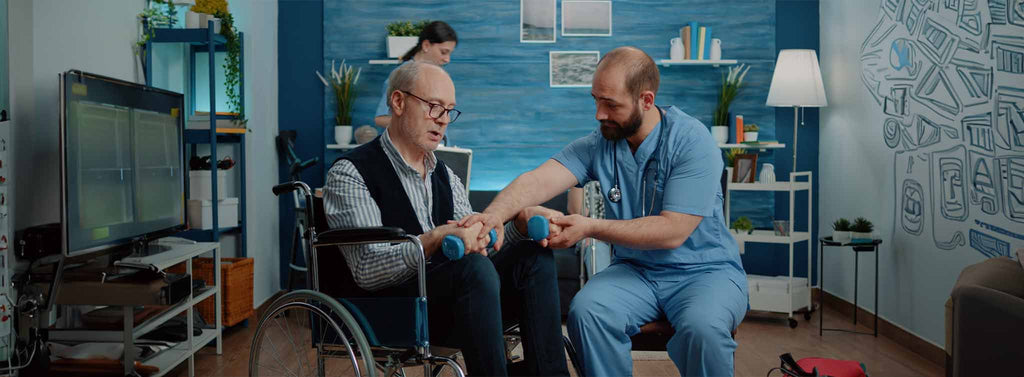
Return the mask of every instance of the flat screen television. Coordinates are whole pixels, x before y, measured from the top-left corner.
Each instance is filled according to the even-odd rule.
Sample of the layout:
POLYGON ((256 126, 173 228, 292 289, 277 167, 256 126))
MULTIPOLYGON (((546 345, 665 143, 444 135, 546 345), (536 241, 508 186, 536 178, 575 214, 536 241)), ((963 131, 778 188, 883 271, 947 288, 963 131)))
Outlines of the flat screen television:
POLYGON ((151 240, 185 230, 185 201, 183 94, 75 70, 61 74, 59 103, 60 113, 60 139, 61 215, 63 252, 69 257, 102 251, 126 244, 151 240))

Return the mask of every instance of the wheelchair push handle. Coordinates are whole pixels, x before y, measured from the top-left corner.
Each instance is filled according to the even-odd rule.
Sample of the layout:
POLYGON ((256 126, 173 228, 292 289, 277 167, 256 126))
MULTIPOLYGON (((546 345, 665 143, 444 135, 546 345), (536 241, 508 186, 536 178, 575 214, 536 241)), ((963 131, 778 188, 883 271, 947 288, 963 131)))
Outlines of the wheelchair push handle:
POLYGON ((298 181, 292 181, 273 186, 272 191, 277 196, 293 191, 297 189, 301 191, 304 196, 311 197, 312 195, 312 190, 304 182, 298 181))
MULTIPOLYGON (((446 235, 442 241, 442 251, 446 257, 447 257, 451 260, 457 260, 462 258, 465 254, 465 245, 461 238, 453 235, 446 235)), ((493 246, 497 237, 496 231, 492 228, 488 234, 490 239, 486 247, 489 248, 493 246)))

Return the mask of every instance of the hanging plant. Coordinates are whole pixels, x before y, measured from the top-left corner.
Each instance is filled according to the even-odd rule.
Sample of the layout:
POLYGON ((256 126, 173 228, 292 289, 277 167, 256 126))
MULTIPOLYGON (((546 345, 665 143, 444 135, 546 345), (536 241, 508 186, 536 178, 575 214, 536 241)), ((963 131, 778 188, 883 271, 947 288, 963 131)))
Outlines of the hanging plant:
POLYGON ((225 37, 226 43, 227 56, 223 66, 225 70, 225 92, 228 98, 228 104, 232 111, 238 114, 235 124, 245 124, 247 121, 245 117, 244 104, 241 100, 241 96, 239 92, 240 84, 243 80, 241 69, 241 42, 238 37, 236 30, 233 24, 233 17, 230 13, 223 11, 217 11, 214 16, 221 19, 221 35, 225 37))
MULTIPOLYGON (((168 27, 173 24, 175 15, 170 12, 162 12, 158 7, 159 4, 170 4, 170 0, 153 0, 142 12, 137 15, 140 27, 140 35, 135 47, 135 53, 141 57, 145 62, 145 46, 151 39, 155 37, 155 28, 168 27)), ((174 9, 174 5, 169 5, 169 9, 174 9)))

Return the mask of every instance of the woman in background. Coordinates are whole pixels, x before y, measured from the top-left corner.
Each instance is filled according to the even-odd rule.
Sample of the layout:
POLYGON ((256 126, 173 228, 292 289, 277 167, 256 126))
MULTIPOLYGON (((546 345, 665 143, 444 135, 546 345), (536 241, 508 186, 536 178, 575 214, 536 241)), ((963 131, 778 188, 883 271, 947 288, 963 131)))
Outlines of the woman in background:
MULTIPOLYGON (((456 32, 446 23, 442 21, 433 21, 424 27, 419 36, 417 45, 411 49, 400 59, 403 65, 410 60, 434 64, 442 67, 450 62, 450 57, 458 42, 456 32)), ((386 128, 390 125, 391 117, 387 103, 390 93, 386 93, 390 82, 386 79, 383 85, 383 93, 376 110, 375 125, 386 128)))

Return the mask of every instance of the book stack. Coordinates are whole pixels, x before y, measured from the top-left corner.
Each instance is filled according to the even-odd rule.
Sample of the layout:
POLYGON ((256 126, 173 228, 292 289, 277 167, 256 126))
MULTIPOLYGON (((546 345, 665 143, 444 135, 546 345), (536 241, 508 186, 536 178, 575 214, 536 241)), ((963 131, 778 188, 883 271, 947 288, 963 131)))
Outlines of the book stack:
POLYGON ((680 37, 683 42, 684 52, 684 60, 709 60, 711 45, 711 36, 712 28, 709 26, 700 26, 694 21, 680 29, 680 37))

